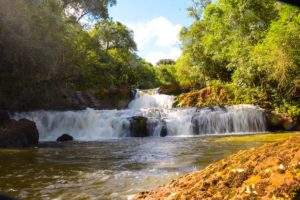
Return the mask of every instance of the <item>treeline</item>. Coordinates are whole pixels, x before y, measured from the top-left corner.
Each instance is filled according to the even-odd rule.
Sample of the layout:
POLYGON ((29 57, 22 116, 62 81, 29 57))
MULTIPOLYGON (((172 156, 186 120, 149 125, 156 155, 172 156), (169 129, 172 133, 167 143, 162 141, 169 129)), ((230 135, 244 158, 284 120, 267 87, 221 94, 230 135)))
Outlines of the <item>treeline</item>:
POLYGON ((107 97, 108 92, 118 87, 150 88, 166 85, 181 85, 177 93, 185 92, 192 88, 196 90, 178 98, 178 106, 191 106, 235 104, 246 103, 256 104, 295 116, 300 116, 300 9, 289 5, 285 5, 272 0, 263 1, 255 0, 219 0, 212 4, 210 0, 192 0, 192 5, 188 9, 189 14, 194 18, 194 23, 189 27, 183 28, 180 33, 180 38, 183 52, 181 56, 176 62, 169 59, 162 59, 155 67, 148 63, 136 54, 137 46, 133 39, 133 32, 119 22, 109 19, 108 8, 116 4, 116 0, 95 0, 91 1, 73 0, 15 0, 13 1, 0 1, 0 109, 28 110, 32 109, 51 108, 56 105, 63 105, 70 94, 76 91, 86 92, 100 98, 107 97))
POLYGON ((205 105, 205 103, 220 104, 253 103, 295 116, 300 116, 300 9, 289 5, 285 5, 272 0, 263 1, 257 0, 219 0, 213 4, 208 0, 194 0, 192 6, 188 9, 189 13, 196 20, 190 27, 182 29, 180 35, 183 53, 176 63, 168 68, 168 76, 171 76, 173 81, 164 81, 170 83, 207 85, 206 90, 201 93, 189 94, 193 101, 188 100, 188 96, 182 96, 180 100, 187 105, 205 105), (204 96, 209 96, 211 101, 205 102, 204 96))
POLYGON ((157 86, 154 69, 150 64, 146 62, 136 54, 137 47, 133 39, 133 32, 122 24, 111 20, 108 15, 108 8, 116 4, 116 0, 99 0, 93 1, 71 0, 15 0, 11 1, 0 1, 0 109, 10 109, 25 110, 47 108, 57 105, 66 103, 65 98, 71 93, 75 91, 87 92, 100 98, 106 94, 109 90, 122 86, 146 88, 157 86), (83 21, 89 21, 86 25, 83 21))

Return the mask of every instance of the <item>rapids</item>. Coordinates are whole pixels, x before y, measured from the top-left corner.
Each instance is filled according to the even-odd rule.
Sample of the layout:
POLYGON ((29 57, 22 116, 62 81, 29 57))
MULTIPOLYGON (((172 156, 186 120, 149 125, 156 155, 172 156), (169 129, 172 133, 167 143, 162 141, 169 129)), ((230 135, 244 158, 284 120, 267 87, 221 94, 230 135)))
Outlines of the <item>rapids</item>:
POLYGON ((130 137, 131 133, 130 128, 131 124, 130 119, 136 116, 142 116, 147 118, 147 130, 150 136, 160 136, 163 130, 166 130, 168 136, 184 136, 205 135, 228 134, 257 133, 266 131, 264 111, 257 106, 252 105, 220 106, 196 108, 173 108, 174 96, 159 94, 157 89, 149 90, 137 90, 134 100, 128 105, 128 109, 120 110, 95 110, 90 108, 80 111, 66 111, 62 112, 56 111, 40 111, 17 113, 10 114, 15 119, 25 118, 35 122, 39 131, 41 141, 54 141, 58 137, 64 133, 71 134, 77 141, 94 141, 115 138, 130 137))

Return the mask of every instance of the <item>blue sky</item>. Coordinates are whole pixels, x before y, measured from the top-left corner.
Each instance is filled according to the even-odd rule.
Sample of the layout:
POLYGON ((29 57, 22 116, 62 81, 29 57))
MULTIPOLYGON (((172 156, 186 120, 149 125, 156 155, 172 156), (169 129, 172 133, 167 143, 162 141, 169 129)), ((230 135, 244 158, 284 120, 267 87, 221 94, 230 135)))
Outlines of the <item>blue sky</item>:
POLYGON ((135 40, 138 46, 138 54, 150 62, 154 64, 161 58, 170 58, 175 59, 180 56, 181 51, 179 47, 178 33, 182 26, 189 26, 193 21, 187 14, 186 8, 190 5, 191 1, 189 0, 118 0, 116 6, 110 8, 110 16, 116 21, 120 21, 134 31, 135 35, 135 40))

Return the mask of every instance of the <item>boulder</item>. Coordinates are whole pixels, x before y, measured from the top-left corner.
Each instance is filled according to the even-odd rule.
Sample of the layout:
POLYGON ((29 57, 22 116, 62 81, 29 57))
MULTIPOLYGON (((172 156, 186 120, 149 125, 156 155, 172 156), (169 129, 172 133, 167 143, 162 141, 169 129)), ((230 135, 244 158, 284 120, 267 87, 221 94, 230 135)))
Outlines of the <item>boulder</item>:
POLYGON ((17 200, 17 198, 12 197, 5 194, 1 194, 0 192, 0 199, 3 200, 17 200))
POLYGON ((39 135, 38 131, 34 122, 24 119, 22 119, 18 121, 14 120, 6 120, 0 127, 0 148, 12 148, 29 147, 36 146, 38 145, 39 135))
POLYGON ((147 128, 147 118, 145 117, 140 116, 137 116, 129 118, 130 124, 130 137, 146 137, 150 136, 148 131, 147 128))
POLYGON ((58 137, 56 141, 58 142, 62 142, 73 141, 74 140, 73 137, 67 134, 63 134, 62 136, 58 137))
POLYGON ((166 124, 164 122, 164 126, 163 124, 160 134, 161 137, 166 137, 168 134, 168 132, 166 124))
POLYGON ((299 125, 299 118, 292 118, 287 116, 283 114, 270 113, 266 113, 266 117, 267 127, 268 131, 295 131, 299 130, 300 126, 299 125))

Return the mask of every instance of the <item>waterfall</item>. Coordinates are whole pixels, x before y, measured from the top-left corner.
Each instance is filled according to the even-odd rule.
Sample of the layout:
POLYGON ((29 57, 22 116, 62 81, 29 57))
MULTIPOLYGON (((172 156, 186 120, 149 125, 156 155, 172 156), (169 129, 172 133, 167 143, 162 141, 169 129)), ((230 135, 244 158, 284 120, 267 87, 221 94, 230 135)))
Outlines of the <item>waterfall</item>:
POLYGON ((173 103, 174 97, 172 96, 160 94, 158 94, 158 89, 151 89, 149 90, 137 90, 135 97, 135 99, 128 105, 129 109, 133 109, 152 108, 160 108, 171 109, 173 105, 173 103))
POLYGON ((225 134, 235 134, 266 131, 264 110, 254 105, 219 106, 198 108, 172 108, 174 97, 172 96, 159 94, 157 89, 149 90, 137 90, 135 98, 129 105, 128 109, 120 110, 95 110, 90 108, 80 111, 66 111, 62 112, 56 111, 40 111, 17 113, 12 113, 11 118, 18 119, 25 118, 35 122, 40 134, 41 141, 52 141, 64 133, 72 135, 76 140, 85 141, 93 141, 108 138, 118 138, 131 136, 133 119, 138 116, 146 118, 146 127, 147 135, 154 136, 175 136, 225 134))

